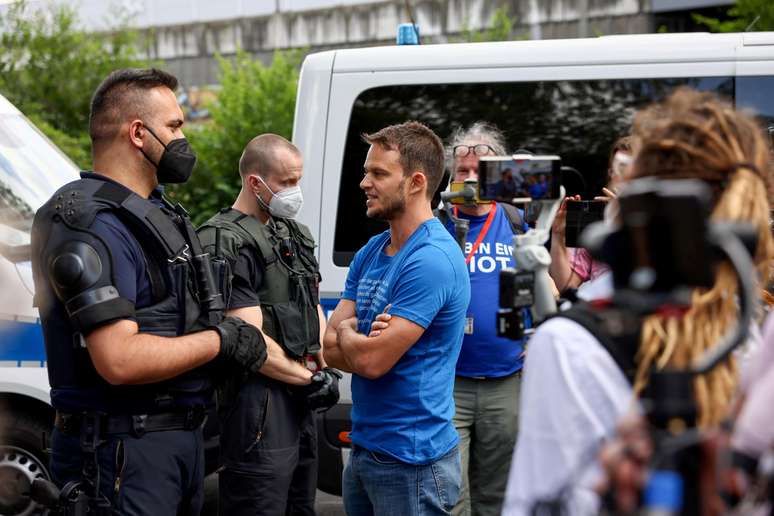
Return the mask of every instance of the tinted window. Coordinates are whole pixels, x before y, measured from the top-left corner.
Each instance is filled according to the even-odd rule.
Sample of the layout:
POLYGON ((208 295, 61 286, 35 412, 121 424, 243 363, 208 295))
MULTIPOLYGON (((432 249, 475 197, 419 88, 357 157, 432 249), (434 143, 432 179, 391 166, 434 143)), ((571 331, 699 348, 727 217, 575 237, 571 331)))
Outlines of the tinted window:
POLYGON ((774 145, 774 77, 770 76, 750 76, 736 78, 736 99, 737 107, 747 108, 753 110, 759 118, 769 134, 773 147, 774 145))
POLYGON ((710 78, 649 79, 582 81, 491 83, 389 86, 364 91, 355 101, 350 122, 345 150, 337 213, 333 260, 336 265, 347 266, 356 251, 372 236, 387 227, 384 223, 365 217, 365 198, 359 187, 368 146, 360 138, 360 134, 377 131, 385 126, 410 120, 417 120, 426 124, 445 140, 457 126, 466 126, 478 120, 494 123, 505 133, 509 152, 519 149, 526 149, 538 154, 556 154, 562 157, 563 163, 580 171, 571 189, 585 197, 596 195, 607 182, 607 162, 610 145, 620 136, 627 134, 635 110, 663 97, 676 86, 687 85, 703 90, 712 90, 732 98, 734 93, 734 83, 732 77, 710 78))

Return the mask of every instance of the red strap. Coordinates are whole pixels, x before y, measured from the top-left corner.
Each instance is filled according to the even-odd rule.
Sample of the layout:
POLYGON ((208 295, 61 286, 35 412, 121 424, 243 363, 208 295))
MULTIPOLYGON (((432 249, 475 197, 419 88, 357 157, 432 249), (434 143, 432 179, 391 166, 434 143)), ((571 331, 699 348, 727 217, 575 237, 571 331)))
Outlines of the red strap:
MULTIPOLYGON (((476 252, 481 242, 482 242, 489 230, 495 215, 496 211, 496 204, 492 202, 489 213, 484 225, 471 249, 466 258, 466 264, 469 264, 472 258, 476 252)), ((458 215, 458 209, 455 205, 454 210, 454 214, 456 218, 458 215)))

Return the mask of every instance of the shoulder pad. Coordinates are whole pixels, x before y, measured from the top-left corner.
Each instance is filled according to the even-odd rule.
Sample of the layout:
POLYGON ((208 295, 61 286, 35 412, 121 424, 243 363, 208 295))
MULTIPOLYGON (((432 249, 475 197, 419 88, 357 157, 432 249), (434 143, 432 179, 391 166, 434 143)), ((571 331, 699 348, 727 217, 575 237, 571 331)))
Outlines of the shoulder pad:
POLYGON ((94 197, 94 193, 106 182, 93 179, 80 179, 62 186, 38 211, 39 215, 48 219, 58 217, 71 226, 81 228, 86 228, 90 227, 99 211, 111 208, 109 204, 100 199, 94 197))
POLYGON ((40 258, 40 271, 46 275, 55 294, 64 304, 71 321, 76 330, 84 334, 109 321, 133 317, 135 312, 133 303, 120 296, 118 291, 113 284, 110 253, 101 240, 87 231, 72 229, 62 224, 50 237, 40 258))
POLYGON ((233 261, 238 253, 244 242, 244 238, 240 231, 234 229, 234 224, 211 224, 208 222, 197 230, 198 235, 204 251, 215 257, 226 257, 233 261))

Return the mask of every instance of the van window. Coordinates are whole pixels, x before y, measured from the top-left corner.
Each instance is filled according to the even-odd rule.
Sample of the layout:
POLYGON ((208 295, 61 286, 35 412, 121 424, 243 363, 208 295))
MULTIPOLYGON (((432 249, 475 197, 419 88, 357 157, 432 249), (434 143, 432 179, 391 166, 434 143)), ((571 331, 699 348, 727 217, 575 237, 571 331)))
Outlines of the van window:
MULTIPOLYGON (((0 114, 0 224, 19 230, 25 231, 29 229, 35 211, 62 185, 78 178, 78 171, 74 164, 24 117, 17 113, 0 114)), ((0 232, 0 242, 6 238, 2 235, 17 234, 11 231, 0 232)))
POLYGON ((736 78, 736 100, 737 106, 750 109, 757 115, 768 132, 772 147, 774 147, 774 94, 774 76, 746 76, 736 78))
POLYGON ((333 262, 339 266, 347 266, 356 252, 370 237, 386 228, 386 224, 367 218, 365 214, 365 198, 359 187, 368 146, 361 139, 360 134, 373 132, 392 124, 415 120, 423 122, 445 140, 457 126, 466 126, 478 120, 494 123, 505 133, 508 151, 524 149, 541 154, 558 154, 564 163, 578 170, 581 177, 576 181, 575 190, 586 198, 596 195, 607 182, 607 162, 610 145, 620 136, 627 134, 633 114, 637 109, 665 96, 676 86, 688 85, 701 90, 711 90, 733 99, 734 82, 732 77, 712 77, 708 78, 685 78, 493 83, 477 83, 385 86, 364 91, 354 102, 346 141, 337 212, 333 262))

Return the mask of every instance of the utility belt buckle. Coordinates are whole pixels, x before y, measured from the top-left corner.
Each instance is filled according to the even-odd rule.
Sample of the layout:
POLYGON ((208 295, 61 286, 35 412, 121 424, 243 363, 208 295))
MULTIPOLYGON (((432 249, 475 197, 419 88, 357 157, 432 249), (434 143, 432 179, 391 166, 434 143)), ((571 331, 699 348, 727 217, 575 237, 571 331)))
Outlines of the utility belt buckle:
POLYGON ((139 438, 145 435, 146 431, 145 425, 148 415, 147 414, 143 414, 139 415, 132 415, 132 433, 134 437, 139 438))
POLYGON ((82 415, 81 422, 80 442, 82 450, 88 453, 92 453, 96 451, 99 446, 105 442, 103 437, 107 420, 105 413, 97 412, 87 412, 82 415))

